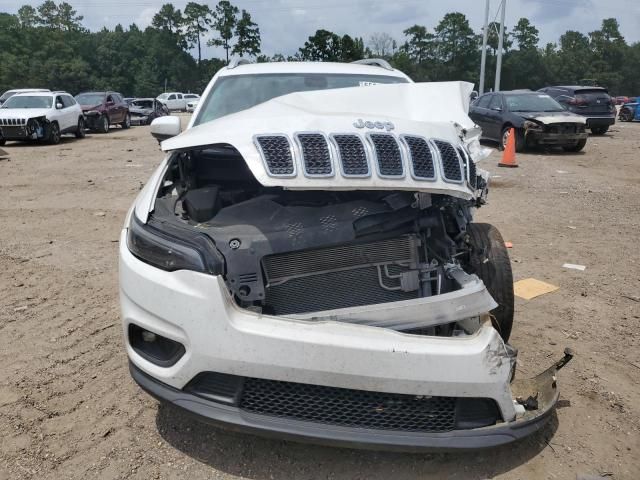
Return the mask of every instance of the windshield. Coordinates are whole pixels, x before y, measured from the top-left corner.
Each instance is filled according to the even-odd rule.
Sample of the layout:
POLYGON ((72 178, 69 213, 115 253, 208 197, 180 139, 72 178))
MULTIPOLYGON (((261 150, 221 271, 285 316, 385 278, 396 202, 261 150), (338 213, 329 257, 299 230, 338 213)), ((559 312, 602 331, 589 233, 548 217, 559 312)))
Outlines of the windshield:
POLYGON ((167 99, 169 95, 168 93, 164 93, 160 95, 157 98, 157 99, 162 100, 167 99))
POLYGON ((149 109, 153 108, 153 101, 151 100, 135 100, 131 102, 131 106, 140 108, 149 109))
POLYGON ((37 96, 17 95, 12 96, 3 104, 1 108, 5 108, 9 109, 14 108, 51 108, 52 104, 52 97, 48 96, 37 96))
POLYGON ((15 95, 16 92, 8 91, 1 95, 0 97, 0 103, 5 101, 12 96, 15 95))
POLYGON ((219 78, 206 98, 198 116, 194 122, 194 126, 234 113, 247 109, 276 97, 296 92, 374 85, 374 84, 405 83, 409 82, 406 78, 380 75, 320 74, 292 73, 294 74, 260 74, 228 76, 219 78))
POLYGON ((88 106, 99 105, 103 103, 105 97, 105 93, 83 93, 85 94, 80 94, 75 97, 77 102, 81 105, 88 106))
POLYGON ((504 96, 508 110, 514 112, 555 112, 564 111, 563 107, 555 100, 548 95, 544 94, 521 94, 519 95, 504 95, 504 96))

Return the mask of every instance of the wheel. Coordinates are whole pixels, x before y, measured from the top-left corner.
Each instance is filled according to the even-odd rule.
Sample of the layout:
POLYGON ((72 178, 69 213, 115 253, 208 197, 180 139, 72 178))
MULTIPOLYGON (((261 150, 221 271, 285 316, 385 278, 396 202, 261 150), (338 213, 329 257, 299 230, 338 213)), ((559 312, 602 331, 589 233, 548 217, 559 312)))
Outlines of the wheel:
POLYGON ((468 239, 471 249, 469 264, 470 268, 484 283, 489 292, 498 305, 491 313, 495 319, 494 325, 499 332, 505 342, 509 339, 512 330, 514 311, 513 277, 508 252, 500 232, 493 225, 482 223, 472 223, 467 226, 468 239))
POLYGON ((619 120, 625 122, 629 122, 633 120, 633 115, 631 111, 627 108, 622 108, 619 113, 619 120))
POLYGON ((592 134, 597 135, 601 135, 607 132, 609 127, 607 126, 600 126, 598 127, 591 127, 591 130, 592 134))
POLYGON ((581 139, 574 145, 572 145, 562 146, 563 150, 567 152, 578 152, 582 150, 586 144, 587 140, 585 139, 581 139))
POLYGON ((120 124, 123 129, 127 129, 130 128, 131 124, 131 117, 130 113, 127 113, 125 117, 125 121, 120 124))
POLYGON ((55 145, 59 143, 61 139, 61 136, 59 126, 57 122, 53 122, 50 124, 48 138, 47 137, 48 143, 55 145))
POLYGON ((107 116, 106 115, 102 115, 99 119, 97 125, 97 131, 101 133, 108 133, 109 129, 109 120, 107 116))
MULTIPOLYGON (((524 134, 521 129, 514 128, 516 135, 516 139, 515 146, 516 152, 523 152, 525 144, 524 134)), ((502 150, 506 149, 507 140, 511 126, 507 126, 502 129, 501 144, 502 150)))
POLYGON ((76 138, 81 139, 79 138, 83 138, 86 136, 84 119, 81 115, 78 119, 78 124, 75 133, 76 138))

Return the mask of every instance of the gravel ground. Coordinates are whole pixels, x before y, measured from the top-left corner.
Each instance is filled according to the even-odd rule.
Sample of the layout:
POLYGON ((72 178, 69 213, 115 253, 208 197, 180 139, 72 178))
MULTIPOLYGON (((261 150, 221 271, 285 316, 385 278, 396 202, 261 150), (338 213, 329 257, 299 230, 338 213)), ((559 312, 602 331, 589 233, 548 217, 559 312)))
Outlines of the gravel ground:
POLYGON ((518 375, 532 376, 562 356, 565 345, 576 349, 577 357, 558 375, 562 401, 547 428, 519 444, 487 451, 458 454, 393 454, 309 446, 230 433, 203 425, 153 401, 130 380, 120 330, 117 277, 117 242, 126 210, 162 156, 145 126, 82 139, 65 138, 59 146, 7 144, 8 159, 0 160, 0 479, 174 478, 207 479, 391 479, 436 478, 475 479, 574 479, 578 473, 608 475, 615 479, 637 479, 640 471, 640 357, 638 324, 640 320, 640 270, 637 241, 640 230, 640 124, 618 124, 605 136, 590 138, 584 153, 541 152, 518 155, 519 169, 498 169, 498 153, 485 162, 494 175, 488 204, 478 212, 477 220, 495 224, 513 245, 511 253, 516 281, 530 276, 560 286, 558 291, 527 301, 517 299, 513 343, 520 351, 518 375), (564 262, 586 265, 585 272, 563 269, 564 262))

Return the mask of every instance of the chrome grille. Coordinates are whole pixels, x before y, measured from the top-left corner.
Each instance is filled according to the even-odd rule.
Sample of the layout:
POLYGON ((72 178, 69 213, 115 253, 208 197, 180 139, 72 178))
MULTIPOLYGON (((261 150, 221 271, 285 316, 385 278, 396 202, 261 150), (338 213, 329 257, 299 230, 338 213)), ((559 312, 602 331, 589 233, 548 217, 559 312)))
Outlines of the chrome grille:
POLYGON ((443 176, 445 181, 454 182, 462 182, 463 179, 459 156, 452 144, 441 140, 433 140, 440 154, 443 176))
POLYGON ((302 133, 296 135, 302 154, 302 161, 306 174, 312 176, 329 176, 333 175, 333 171, 330 153, 328 145, 324 135, 317 133, 302 133))
POLYGON ((21 126, 26 125, 27 121, 27 119, 23 118, 2 118, 4 119, 0 119, 0 126, 21 126))
POLYGON ((402 136, 409 149, 411 159, 411 163, 414 177, 424 179, 435 179, 435 168, 431 149, 427 141, 421 137, 411 136, 402 136))
POLYGON ((342 172, 344 176, 369 176, 370 174, 365 148, 360 137, 356 135, 340 134, 335 134, 332 138, 337 147, 342 168, 342 172))
POLYGON ((276 176, 291 176, 295 174, 294 163, 288 138, 283 135, 262 135, 255 138, 270 174, 276 176))
POLYGON ((371 133, 369 136, 373 145, 380 176, 387 177, 402 177, 404 173, 400 148, 394 136, 390 134, 371 133))

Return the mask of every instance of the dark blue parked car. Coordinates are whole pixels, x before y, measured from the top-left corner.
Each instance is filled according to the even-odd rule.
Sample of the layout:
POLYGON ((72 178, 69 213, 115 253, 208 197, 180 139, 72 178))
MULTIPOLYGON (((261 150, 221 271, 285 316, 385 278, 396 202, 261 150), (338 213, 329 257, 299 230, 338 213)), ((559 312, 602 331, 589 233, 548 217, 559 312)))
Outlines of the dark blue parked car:
POLYGON ((632 102, 630 103, 626 103, 622 105, 619 112, 618 117, 620 121, 628 122, 629 121, 640 121, 640 109, 638 108, 639 102, 632 102))

